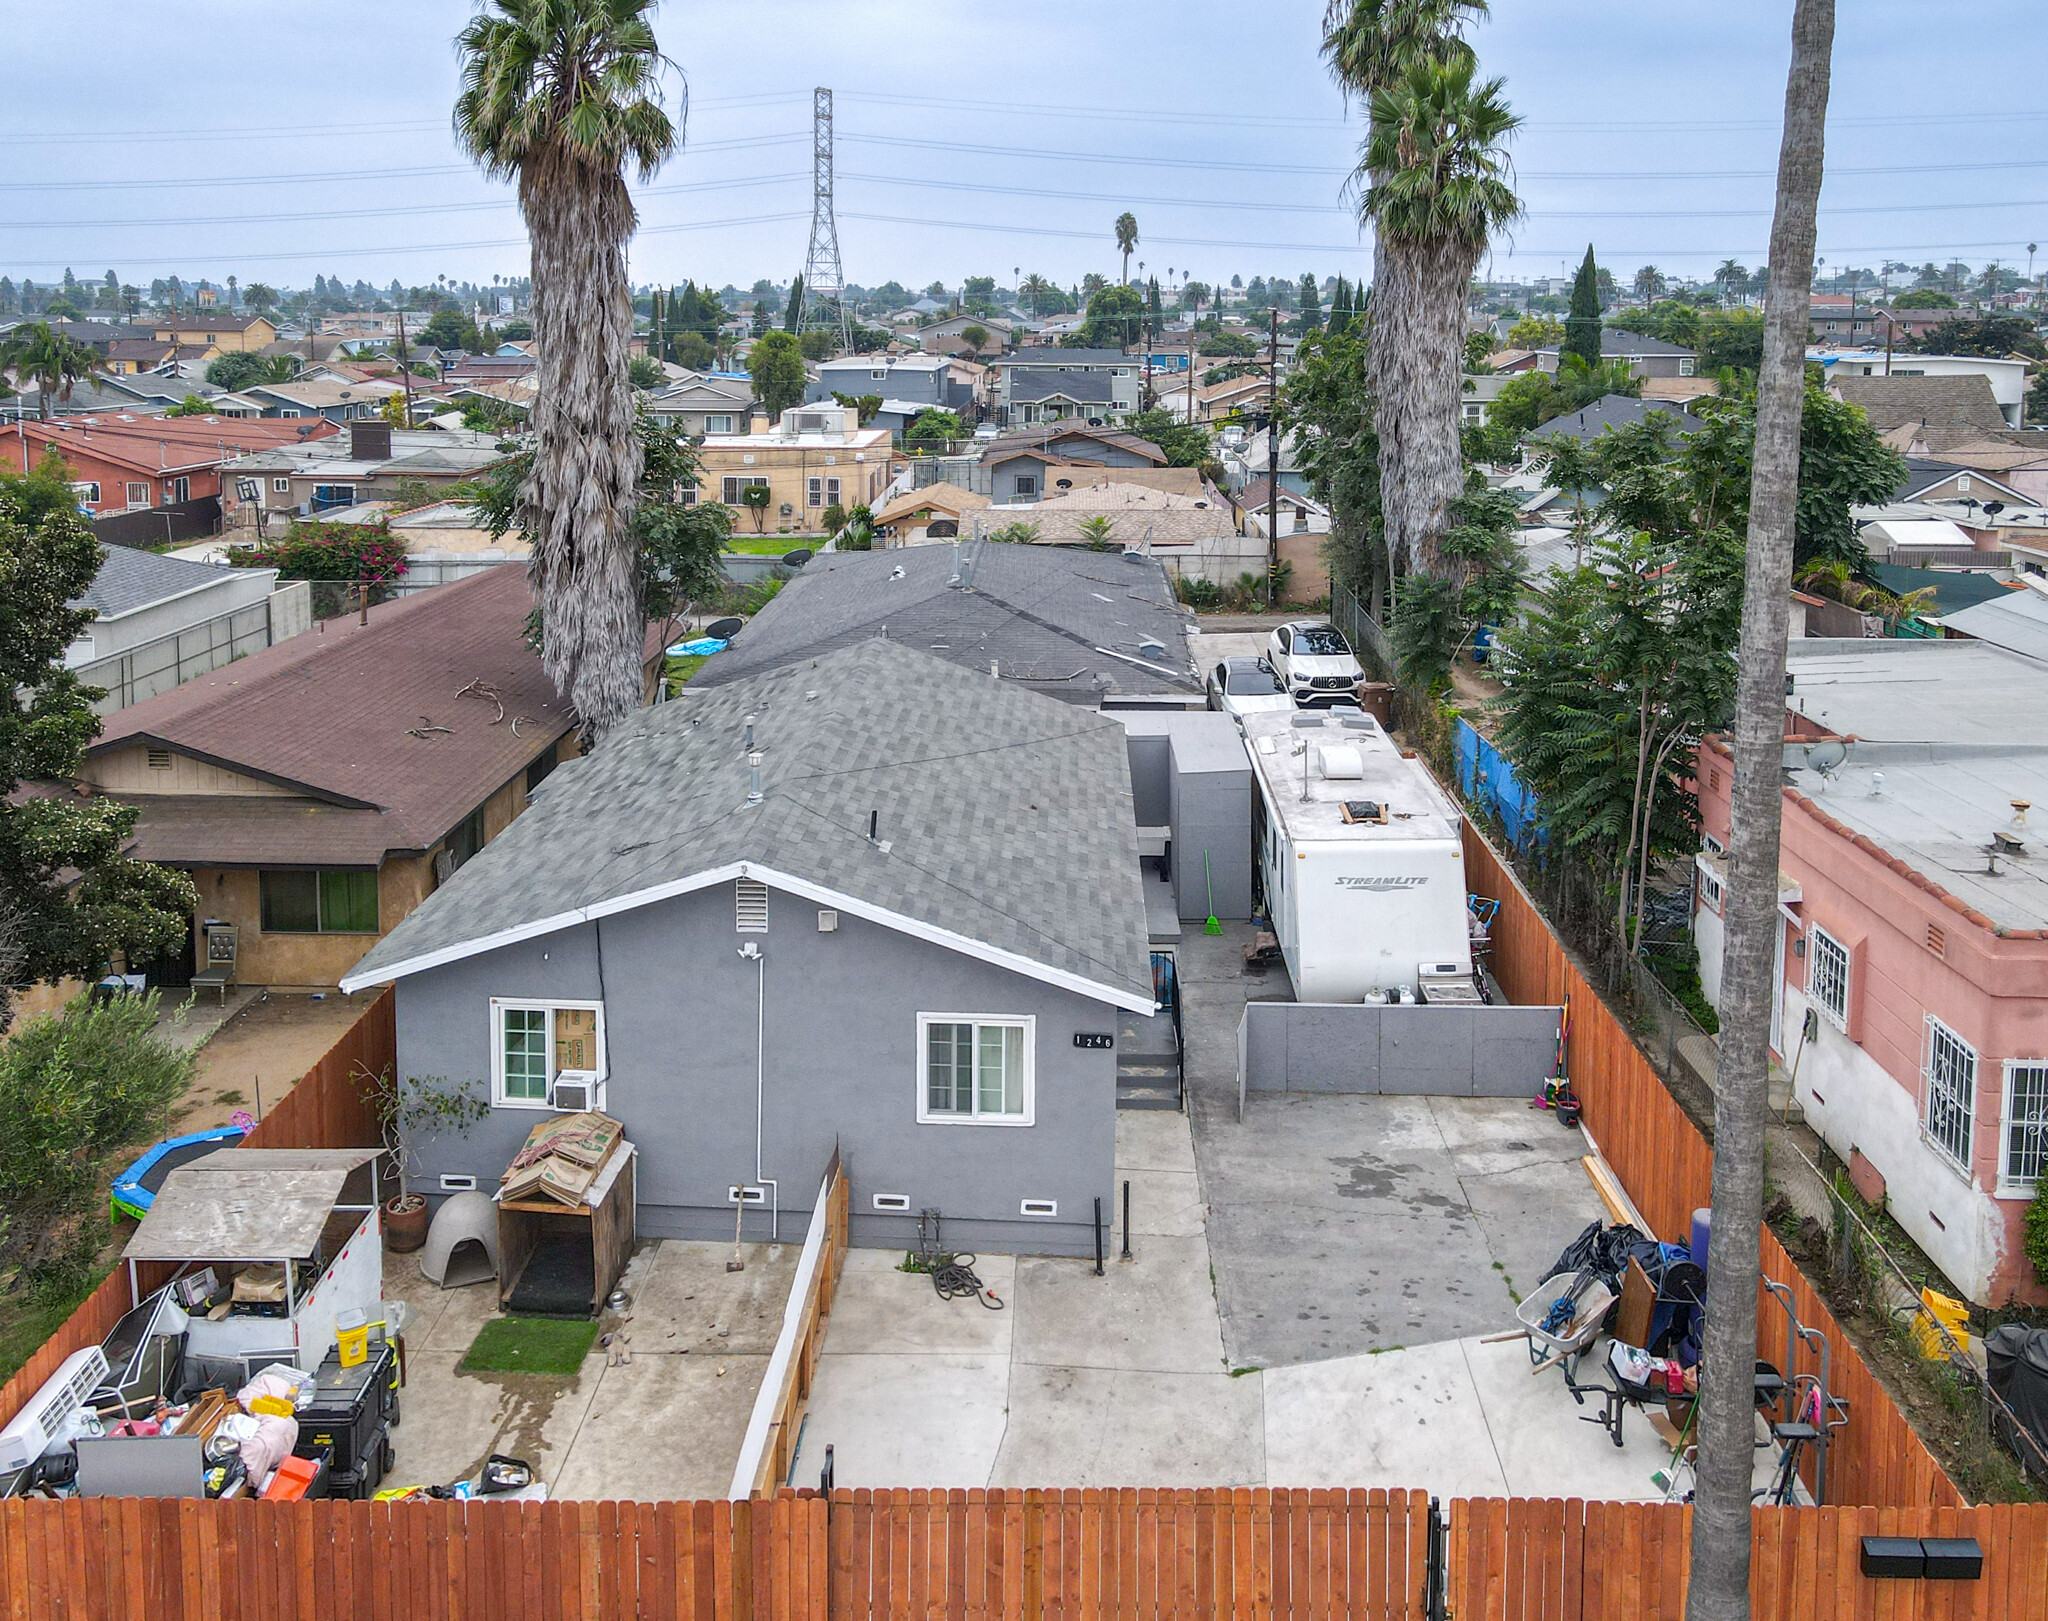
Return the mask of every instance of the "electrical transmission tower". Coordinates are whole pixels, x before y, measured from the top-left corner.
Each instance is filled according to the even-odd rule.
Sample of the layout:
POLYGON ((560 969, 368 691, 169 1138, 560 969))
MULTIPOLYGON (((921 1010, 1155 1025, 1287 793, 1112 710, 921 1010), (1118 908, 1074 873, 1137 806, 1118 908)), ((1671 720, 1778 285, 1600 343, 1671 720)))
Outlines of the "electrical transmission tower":
POLYGON ((799 331, 823 330, 834 333, 842 351, 851 351, 850 322, 844 299, 844 282, 833 201, 833 91, 820 86, 814 90, 814 208, 808 252, 803 274, 804 290, 799 331))

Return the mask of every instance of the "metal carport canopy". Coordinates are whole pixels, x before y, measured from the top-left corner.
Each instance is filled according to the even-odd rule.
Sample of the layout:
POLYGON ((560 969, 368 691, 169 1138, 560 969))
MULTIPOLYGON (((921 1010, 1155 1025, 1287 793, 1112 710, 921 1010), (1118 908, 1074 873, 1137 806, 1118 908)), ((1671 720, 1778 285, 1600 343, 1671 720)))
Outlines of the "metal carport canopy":
POLYGON ((127 1261, 238 1262, 305 1260, 313 1255, 351 1170, 343 1164, 306 1168, 253 1168, 194 1165, 171 1171, 123 1253, 127 1261))

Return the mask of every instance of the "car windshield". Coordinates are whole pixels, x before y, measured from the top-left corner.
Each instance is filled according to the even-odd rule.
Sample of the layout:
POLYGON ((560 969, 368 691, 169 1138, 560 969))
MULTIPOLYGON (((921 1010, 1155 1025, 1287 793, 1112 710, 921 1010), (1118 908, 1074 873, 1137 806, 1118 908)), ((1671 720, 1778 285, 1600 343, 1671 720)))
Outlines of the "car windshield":
POLYGON ((1294 629, 1291 648, 1295 653, 1313 656, 1347 656, 1351 651, 1340 633, 1330 626, 1311 626, 1294 629))
POLYGON ((1271 671, 1259 666, 1240 666, 1228 670, 1227 692, 1234 696, 1274 695, 1282 691, 1271 671))

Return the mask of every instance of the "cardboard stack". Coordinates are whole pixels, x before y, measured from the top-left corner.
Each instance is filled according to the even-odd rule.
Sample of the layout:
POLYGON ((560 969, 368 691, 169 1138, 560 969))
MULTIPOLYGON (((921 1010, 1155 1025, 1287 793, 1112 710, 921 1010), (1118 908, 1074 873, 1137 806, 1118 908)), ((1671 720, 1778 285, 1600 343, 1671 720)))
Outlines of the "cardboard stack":
POLYGON ((601 1113, 590 1111, 554 1117, 535 1126, 501 1179, 501 1203, 548 1201, 570 1208, 582 1207, 591 1186, 624 1140, 621 1123, 601 1113))

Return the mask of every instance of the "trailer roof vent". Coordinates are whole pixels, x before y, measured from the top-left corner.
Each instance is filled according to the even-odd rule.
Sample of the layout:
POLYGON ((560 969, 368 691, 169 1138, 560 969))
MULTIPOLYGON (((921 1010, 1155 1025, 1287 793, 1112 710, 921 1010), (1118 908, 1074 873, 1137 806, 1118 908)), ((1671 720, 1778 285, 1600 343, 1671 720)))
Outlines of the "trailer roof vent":
POLYGON ((1321 728, 1324 724, 1325 718, 1322 714, 1302 713, 1297 712, 1291 719, 1291 726, 1296 729, 1308 729, 1321 728))
POLYGON ((1363 759, 1357 747, 1350 744, 1322 745, 1317 751, 1321 775, 1327 780, 1358 780, 1364 776, 1363 759))

